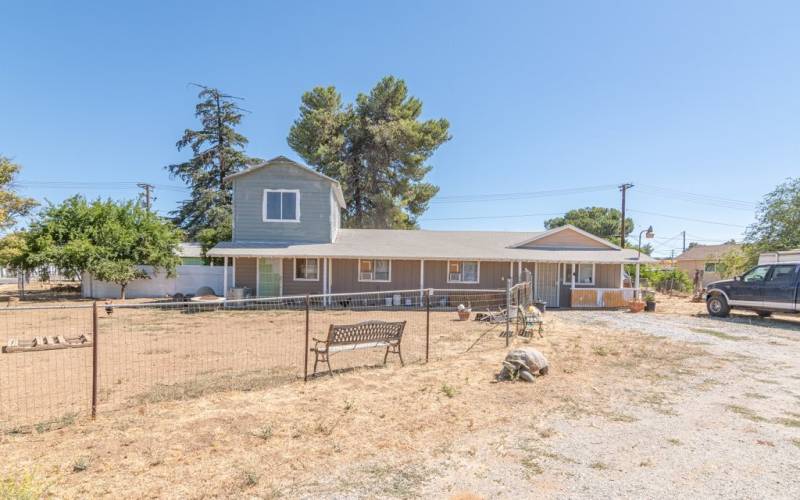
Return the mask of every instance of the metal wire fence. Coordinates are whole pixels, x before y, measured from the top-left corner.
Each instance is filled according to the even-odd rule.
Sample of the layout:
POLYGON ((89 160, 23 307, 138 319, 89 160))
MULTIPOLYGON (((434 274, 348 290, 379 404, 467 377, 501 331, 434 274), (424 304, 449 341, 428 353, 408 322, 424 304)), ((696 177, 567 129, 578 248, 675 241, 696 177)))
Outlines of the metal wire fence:
MULTIPOLYGON (((192 398, 210 393, 229 390, 258 390, 284 383, 327 375, 327 368, 314 375, 315 339, 325 341, 331 325, 349 325, 368 321, 405 322, 401 344, 404 364, 444 358, 468 351, 507 346, 511 317, 507 312, 530 302, 529 284, 524 283, 505 290, 417 290, 263 298, 210 302, 84 303, 76 305, 8 308, 0 311, 0 341, 5 346, 0 357, 0 431, 28 432, 56 427, 79 416, 148 403, 192 398)), ((329 357, 333 372, 383 366, 385 349, 381 347, 344 349, 329 357)), ((399 364, 399 357, 389 355, 388 364, 399 364)))

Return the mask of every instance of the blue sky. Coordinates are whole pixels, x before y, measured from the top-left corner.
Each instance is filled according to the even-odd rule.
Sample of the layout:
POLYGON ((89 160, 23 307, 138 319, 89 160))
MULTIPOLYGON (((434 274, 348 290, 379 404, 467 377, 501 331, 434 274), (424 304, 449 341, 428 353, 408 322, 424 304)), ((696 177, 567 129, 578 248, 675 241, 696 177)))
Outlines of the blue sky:
POLYGON ((651 223, 655 227, 657 255, 680 249, 679 232, 686 230, 690 239, 712 242, 738 236, 753 218, 753 206, 775 185, 798 172, 800 148, 800 3, 794 2, 301 2, 20 2, 3 4, 0 37, 0 152, 22 164, 21 189, 35 198, 57 201, 79 191, 90 197, 134 198, 137 189, 119 182, 147 181, 156 184, 156 209, 167 213, 184 194, 162 167, 188 157, 174 147, 184 128, 197 126, 192 113, 197 91, 188 82, 211 85, 245 98, 248 113, 240 130, 250 138, 249 154, 266 158, 282 154, 297 158, 285 142, 288 130, 297 113, 301 93, 317 85, 335 85, 348 101, 389 73, 406 80, 412 93, 424 101, 424 116, 450 119, 453 138, 433 156, 431 181, 441 186, 440 197, 421 221, 424 229, 539 230, 548 215, 587 205, 619 206, 619 193, 613 185, 632 181, 628 205, 639 229, 651 223), (565 190, 554 196, 500 196, 487 201, 474 195, 565 190), (455 203, 454 195, 482 200, 455 203), (42 182, 86 183, 55 187, 42 182), (697 198, 669 190, 701 194, 697 198))

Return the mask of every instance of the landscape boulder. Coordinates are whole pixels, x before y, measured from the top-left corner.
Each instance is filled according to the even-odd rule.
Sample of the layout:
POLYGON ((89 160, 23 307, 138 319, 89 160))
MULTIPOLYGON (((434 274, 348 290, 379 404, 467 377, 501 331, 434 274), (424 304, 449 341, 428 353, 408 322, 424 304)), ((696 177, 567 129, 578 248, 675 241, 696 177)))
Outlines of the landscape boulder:
POLYGON ((536 376, 546 375, 549 370, 549 363, 543 354, 536 349, 524 347, 512 350, 506 356, 501 371, 496 376, 497 380, 502 381, 511 381, 519 379, 529 382, 533 382, 536 376))

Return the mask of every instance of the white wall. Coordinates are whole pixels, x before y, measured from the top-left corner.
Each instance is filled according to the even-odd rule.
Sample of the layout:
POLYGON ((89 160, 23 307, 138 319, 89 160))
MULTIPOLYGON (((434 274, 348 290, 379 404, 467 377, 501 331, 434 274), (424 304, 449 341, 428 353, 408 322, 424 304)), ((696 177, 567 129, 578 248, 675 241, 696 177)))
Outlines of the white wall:
POLYGON ((793 250, 778 252, 761 253, 759 256, 758 264, 768 264, 780 262, 793 262, 800 261, 800 249, 796 250, 793 250))
MULTIPOLYGON (((177 269, 175 278, 167 278, 163 272, 153 276, 152 267, 148 266, 138 266, 152 278, 132 281, 126 289, 126 298, 156 298, 170 296, 177 293, 188 294, 195 294, 200 287, 205 286, 211 287, 217 295, 221 296, 223 291, 223 266, 179 265, 177 269)), ((82 280, 82 297, 87 298, 120 298, 120 286, 112 283, 97 280, 87 273, 85 273, 82 280)), ((232 267, 228 266, 228 282, 230 287, 232 281, 232 267)))

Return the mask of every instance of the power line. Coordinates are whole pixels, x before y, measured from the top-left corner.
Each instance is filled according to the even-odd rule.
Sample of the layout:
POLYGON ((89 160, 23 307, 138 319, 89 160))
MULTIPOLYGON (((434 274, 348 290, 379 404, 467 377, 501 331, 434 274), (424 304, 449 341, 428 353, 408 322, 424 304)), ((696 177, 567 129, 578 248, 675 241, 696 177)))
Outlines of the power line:
POLYGON ((520 192, 481 194, 438 196, 429 202, 433 204, 460 203, 466 203, 496 201, 516 200, 555 196, 560 196, 574 194, 578 194, 615 189, 616 185, 600 185, 596 186, 591 186, 527 192, 520 192))
POLYGON ((746 228, 747 226, 740 225, 727 223, 717 221, 713 221, 670 215, 632 209, 629 211, 642 214, 662 217, 688 221, 709 224, 741 228, 746 228))
POLYGON ((457 217, 435 218, 423 218, 419 221, 442 221, 465 220, 494 219, 517 218, 543 216, 561 216, 565 214, 564 212, 558 212, 556 213, 537 213, 521 214, 490 216, 479 216, 457 217))

